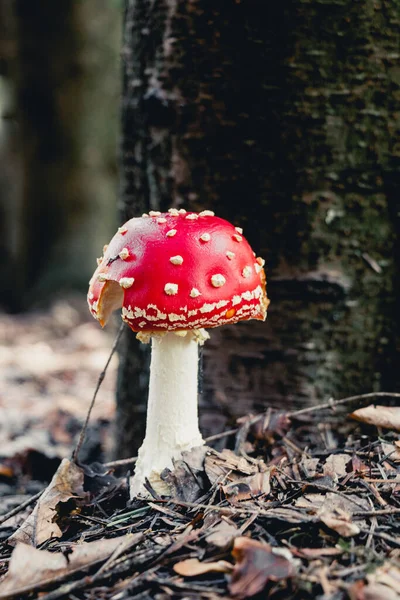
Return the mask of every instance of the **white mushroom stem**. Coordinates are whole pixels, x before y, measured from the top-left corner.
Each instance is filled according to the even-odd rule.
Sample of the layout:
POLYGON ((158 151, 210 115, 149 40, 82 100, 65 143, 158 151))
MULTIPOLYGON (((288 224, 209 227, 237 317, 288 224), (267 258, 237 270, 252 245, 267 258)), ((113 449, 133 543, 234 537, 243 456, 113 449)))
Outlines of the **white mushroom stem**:
POLYGON ((130 492, 132 498, 138 495, 149 495, 143 486, 146 477, 159 494, 168 494, 169 488, 160 478, 160 474, 166 467, 172 469, 173 465, 172 459, 180 458, 182 452, 204 444, 198 425, 197 397, 198 393, 198 344, 191 335, 181 337, 170 332, 162 337, 152 337, 152 349, 146 431, 144 442, 140 449, 134 476, 131 481, 130 492))

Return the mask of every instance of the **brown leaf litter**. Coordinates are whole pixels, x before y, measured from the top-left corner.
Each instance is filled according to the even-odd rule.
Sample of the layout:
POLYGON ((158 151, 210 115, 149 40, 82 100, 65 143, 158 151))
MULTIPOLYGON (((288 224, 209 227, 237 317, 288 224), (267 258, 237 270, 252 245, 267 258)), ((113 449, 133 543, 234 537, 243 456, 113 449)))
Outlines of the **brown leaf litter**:
POLYGON ((63 552, 56 553, 43 550, 38 550, 21 542, 17 544, 11 556, 8 572, 0 583, 0 599, 19 597, 34 590, 39 589, 63 580, 67 577, 83 569, 87 569, 126 550, 139 542, 143 538, 142 534, 128 534, 123 536, 75 544, 65 545, 63 552))
POLYGON ((31 514, 28 518, 14 534, 8 539, 8 543, 13 545, 20 542, 36 547, 53 538, 59 538, 63 535, 59 524, 60 516, 60 505, 73 500, 75 506, 78 499, 82 502, 87 494, 83 491, 84 474, 81 468, 74 463, 67 459, 63 459, 48 487, 43 492, 31 514))
MULTIPOLYGON (((20 465, 13 463, 13 467, 26 472, 29 468, 29 455, 39 453, 49 459, 61 459, 69 455, 86 414, 100 372, 107 360, 114 333, 112 327, 108 332, 101 331, 88 313, 86 302, 79 297, 55 302, 48 311, 16 315, 0 314, 0 406, 2 417, 0 424, 0 456, 7 466, 8 459, 18 456, 20 465)), ((93 446, 97 437, 103 448, 109 450, 111 437, 104 435, 108 425, 114 417, 114 397, 117 363, 116 357, 111 364, 98 396, 93 416, 101 425, 88 441, 93 446)))
POLYGON ((244 537, 236 538, 233 546, 232 555, 235 560, 235 564, 229 586, 230 593, 237 598, 247 598, 255 595, 264 590, 268 581, 275 581, 286 580, 292 577, 296 574, 299 561, 294 558, 290 551, 286 548, 280 548, 274 547, 267 543, 263 543, 244 537))
POLYGON ((62 463, 31 514, 18 523, 16 515, 1 527, 0 566, 3 578, 0 582, 0 598, 59 600, 65 598, 115 600, 146 600, 230 598, 234 599, 257 598, 308 600, 319 597, 335 600, 391 600, 398 597, 400 564, 400 467, 397 454, 399 438, 393 433, 364 436, 362 424, 324 412, 324 432, 329 428, 329 447, 322 442, 320 432, 308 414, 305 420, 293 418, 292 428, 282 436, 267 433, 272 445, 248 428, 239 434, 239 454, 227 448, 220 453, 209 447, 183 456, 173 472, 164 472, 165 478, 173 484, 174 497, 128 501, 126 478, 114 478, 107 467, 83 468, 66 459, 62 463), (39 548, 18 543, 13 551, 10 543, 27 534, 25 540, 39 548))
MULTIPOLYGON (((128 501, 127 474, 132 465, 120 464, 117 477, 112 466, 78 464, 60 457, 69 457, 98 375, 107 357, 102 355, 97 370, 88 364, 92 329, 62 304, 51 317, 53 332, 47 339, 48 323, 40 319, 34 332, 27 330, 37 351, 36 358, 23 353, 16 334, 25 328, 24 322, 6 324, 6 342, 16 358, 0 353, 0 363, 11 401, 0 396, 6 413, 0 434, 3 449, 0 472, 0 598, 55 600, 196 600, 219 598, 289 600, 392 600, 400 598, 400 441, 396 426, 397 412, 389 393, 367 394, 289 413, 268 410, 265 414, 244 416, 229 435, 220 434, 228 447, 219 452, 209 446, 184 454, 171 471, 167 470, 162 475, 173 491, 173 497, 128 501), (60 398, 61 383, 68 381, 67 404, 50 416, 44 409, 44 399, 60 398), (375 402, 384 396, 386 405, 348 415, 343 409, 366 400, 375 402), (21 394, 23 431, 17 434, 18 412, 11 416, 11 408, 21 394), (31 473, 48 471, 50 483, 39 496, 44 484, 33 481, 31 473), (75 338, 70 332, 70 321, 75 319, 79 332, 75 338), (45 419, 47 438, 36 435, 45 419), (61 345, 63 360, 50 356, 61 345), (76 410, 78 417, 73 429, 70 424, 76 410), (29 452, 30 463, 23 456, 24 447, 29 452), (29 399, 33 399, 32 412, 28 411, 29 399), (12 378, 14 366, 20 380, 12 378)), ((94 418, 111 419, 100 395, 94 418)), ((111 377, 107 384, 111 399, 114 383, 111 377)))

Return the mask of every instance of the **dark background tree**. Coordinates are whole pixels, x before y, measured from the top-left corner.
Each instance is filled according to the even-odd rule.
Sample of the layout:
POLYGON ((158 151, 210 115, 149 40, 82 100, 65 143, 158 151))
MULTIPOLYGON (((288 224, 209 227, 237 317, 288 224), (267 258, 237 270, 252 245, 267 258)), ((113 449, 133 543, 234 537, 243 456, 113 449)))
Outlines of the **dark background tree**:
MULTIPOLYGON (((126 0, 123 46, 123 110, 121 219, 139 215, 144 211, 179 206, 195 210, 207 208, 243 227, 256 252, 267 259, 268 287, 271 305, 267 324, 252 322, 216 329, 204 349, 204 386, 201 404, 201 422, 206 435, 219 430, 235 416, 272 406, 296 408, 328 398, 380 389, 393 390, 398 386, 399 299, 399 205, 400 0, 294 0, 278 3, 232 0, 216 3, 209 0, 126 0)), ((122 351, 118 395, 118 454, 134 453, 142 434, 147 384, 143 374, 148 353, 127 330, 122 351)))
POLYGON ((0 81, 1 133, 0 152, 2 157, 0 185, 1 245, 4 259, 1 269, 0 301, 11 310, 26 309, 61 290, 76 289, 84 290, 102 247, 114 231, 116 223, 118 103, 120 94, 119 56, 122 18, 121 0, 70 0, 31 2, 20 0, 0 0, 0 81))
POLYGON ((20 214, 22 193, 21 184, 21 178, 22 170, 19 133, 16 121, 16 83, 15 76, 17 57, 17 45, 16 22, 12 0, 0 0, 0 255, 2 259, 0 263, 0 281, 9 283, 0 287, 0 301, 9 306, 14 303, 15 296, 11 282, 14 278, 15 262, 18 246, 17 235, 17 223, 20 214))

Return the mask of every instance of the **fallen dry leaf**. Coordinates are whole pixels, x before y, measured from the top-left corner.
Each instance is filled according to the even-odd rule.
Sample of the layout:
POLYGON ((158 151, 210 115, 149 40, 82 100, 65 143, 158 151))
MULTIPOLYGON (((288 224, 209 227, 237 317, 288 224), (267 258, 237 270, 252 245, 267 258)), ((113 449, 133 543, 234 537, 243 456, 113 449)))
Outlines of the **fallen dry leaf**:
POLYGON ((382 584, 375 583, 367 584, 364 581, 360 580, 353 583, 347 590, 350 600, 399 600, 399 594, 395 591, 382 584))
POLYGON ((237 474, 231 473, 227 479, 231 482, 221 487, 224 492, 228 501, 231 503, 241 502, 269 494, 271 489, 270 480, 271 470, 266 468, 264 463, 260 461, 260 471, 253 475, 244 477, 237 474))
POLYGON ((394 590, 387 587, 387 586, 380 584, 368 584, 364 589, 364 600, 400 600, 400 594, 394 590))
POLYGON ((234 568, 229 586, 230 593, 237 598, 245 598, 250 597, 262 591, 268 581, 276 581, 293 577, 296 573, 298 561, 293 556, 287 548, 275 548, 268 544, 266 544, 244 537, 239 537, 235 539, 232 554, 236 562, 234 568))
POLYGON ((315 476, 317 472, 317 468, 319 463, 319 458, 308 458, 304 455, 301 460, 300 464, 304 471, 306 476, 311 478, 315 476))
POLYGON ((62 531, 58 523, 59 512, 58 511, 60 503, 65 503, 72 499, 80 498, 83 499, 86 495, 83 489, 84 474, 82 469, 74 463, 67 459, 63 459, 52 479, 49 485, 45 490, 39 499, 33 511, 27 519, 15 533, 8 539, 8 543, 14 545, 18 542, 22 542, 36 547, 51 538, 58 538, 62 536, 62 531))
POLYGON ((190 558, 177 563, 172 567, 177 574, 187 577, 191 577, 200 575, 211 572, 217 572, 228 573, 232 570, 233 566, 232 564, 226 561, 222 560, 207 563, 199 561, 197 558, 190 558))
MULTIPOLYGON (((295 506, 298 508, 305 508, 316 515, 326 526, 335 531, 340 535, 344 537, 349 537, 358 534, 360 530, 358 525, 352 522, 352 513, 359 510, 369 510, 369 504, 365 499, 361 498, 354 494, 350 494, 346 497, 336 494, 333 491, 326 494, 308 494, 301 497, 296 501, 295 506)), ((365 524, 365 521, 358 521, 359 524, 365 524)))
MULTIPOLYGON (((324 511, 342 511, 350 514, 362 510, 366 511, 370 509, 370 506, 366 498, 361 497, 355 494, 348 494, 345 496, 337 494, 333 492, 328 492, 325 496, 325 500, 322 509, 324 511)), ((366 523, 362 521, 359 521, 359 523, 366 523)))
POLYGON ((351 470, 355 472, 356 474, 361 475, 365 475, 365 474, 370 472, 370 466, 369 466, 362 461, 361 460, 357 455, 353 455, 351 461, 351 470))
POLYGON ((320 509, 321 509, 326 499, 324 494, 316 493, 312 493, 308 494, 305 494, 299 497, 295 502, 295 508, 304 508, 309 509, 310 512, 315 513, 320 509))
POLYGON ((195 502, 204 492, 206 485, 206 478, 204 472, 204 460, 206 453, 211 449, 206 446, 200 446, 182 453, 182 458, 173 461, 174 467, 172 470, 166 468, 161 474, 161 479, 169 485, 172 498, 182 501, 195 502))
POLYGON ((323 475, 335 475, 339 478, 343 477, 347 475, 347 466, 350 460, 349 455, 341 453, 339 454, 331 454, 326 460, 323 466, 323 475))
POLYGON ((252 423, 253 417, 252 415, 238 419, 237 422, 241 424, 245 424, 250 421, 250 433, 258 440, 264 440, 271 446, 276 440, 285 436, 291 426, 291 421, 286 412, 281 412, 269 411, 264 417, 259 419, 252 423))
POLYGON ((371 405, 359 409, 350 414, 349 416, 354 419, 364 423, 380 427, 397 431, 400 431, 400 407, 391 407, 379 405, 371 405))
POLYGON ((390 562, 385 562, 382 566, 378 567, 374 572, 367 575, 368 584, 370 585, 377 584, 385 586, 390 589, 400 594, 400 568, 394 565, 390 562))
POLYGON ((351 515, 347 513, 344 513, 340 515, 336 515, 330 512, 321 512, 319 515, 321 522, 334 531, 343 537, 350 537, 356 535, 360 532, 360 528, 356 524, 351 521, 351 515))
POLYGON ((218 480, 232 471, 237 471, 242 474, 250 476, 258 470, 243 457, 238 456, 232 451, 228 449, 224 449, 221 453, 213 450, 206 455, 204 466, 207 475, 212 485, 218 480))
POLYGON ((205 539, 208 544, 215 546, 221 549, 228 548, 231 544, 234 538, 239 535, 237 527, 232 523, 228 522, 222 518, 210 529, 210 533, 206 535, 205 539))
POLYGON ((270 492, 270 484, 271 468, 267 467, 261 459, 253 463, 246 460, 246 458, 235 455, 231 450, 225 449, 220 453, 215 451, 209 452, 206 456, 204 465, 207 476, 213 485, 219 478, 224 483, 222 487, 227 499, 230 503, 234 503, 269 494, 270 492))
POLYGON ((306 494, 298 499, 295 503, 295 507, 307 508, 319 515, 320 512, 332 512, 336 510, 348 512, 350 514, 356 511, 364 510, 368 510, 371 508, 365 498, 360 497, 355 494, 349 494, 346 496, 340 495, 333 492, 329 492, 325 494, 306 494))
POLYGON ((120 548, 126 549, 137 543, 142 539, 143 535, 139 533, 108 539, 103 539, 91 542, 72 545, 68 548, 73 550, 68 553, 68 558, 63 553, 46 551, 37 549, 23 543, 18 543, 12 553, 7 574, 0 584, 0 599, 19 597, 26 592, 48 585, 77 570, 107 559, 120 548))
POLYGON ((393 443, 381 442, 382 451, 387 458, 392 462, 399 463, 400 461, 400 442, 396 441, 393 443))

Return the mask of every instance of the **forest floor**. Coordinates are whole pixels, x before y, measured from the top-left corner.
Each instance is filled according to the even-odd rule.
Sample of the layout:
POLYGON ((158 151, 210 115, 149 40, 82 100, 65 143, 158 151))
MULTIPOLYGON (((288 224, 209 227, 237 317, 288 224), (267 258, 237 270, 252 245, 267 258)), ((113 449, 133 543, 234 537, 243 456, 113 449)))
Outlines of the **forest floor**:
POLYGON ((392 600, 400 598, 400 418, 397 395, 328 402, 325 406, 293 413, 275 412, 243 416, 234 429, 207 440, 207 446, 188 453, 167 476, 173 496, 129 501, 128 480, 133 463, 104 463, 109 453, 114 406, 113 400, 117 363, 114 357, 101 387, 77 464, 70 460, 99 375, 108 358, 116 331, 101 332, 96 323, 88 320, 81 299, 57 303, 47 312, 18 316, 0 315, 0 400, 2 416, 0 424, 0 599, 151 600, 227 598, 353 600, 392 600), (377 408, 353 410, 377 401, 377 408), (221 439, 227 447, 221 451, 221 439))

